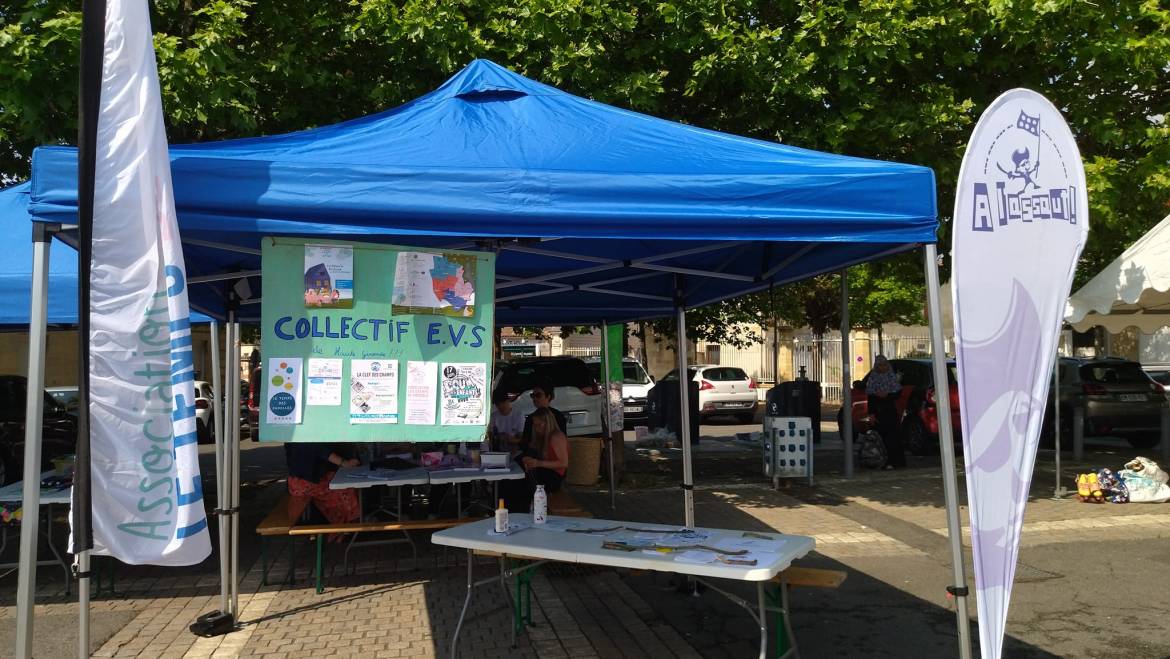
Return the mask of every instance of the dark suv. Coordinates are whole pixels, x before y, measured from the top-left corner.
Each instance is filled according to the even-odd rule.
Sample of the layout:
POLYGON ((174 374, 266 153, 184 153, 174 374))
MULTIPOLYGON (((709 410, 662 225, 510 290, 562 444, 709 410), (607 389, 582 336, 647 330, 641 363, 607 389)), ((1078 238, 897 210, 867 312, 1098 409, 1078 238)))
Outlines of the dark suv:
MULTIPOLYGON (((1073 410, 1078 407, 1084 408, 1084 431, 1086 435, 1111 435, 1125 438, 1134 448, 1145 449, 1158 445, 1160 438, 1160 417, 1162 408, 1166 406, 1166 396, 1163 386, 1151 378, 1137 362, 1116 358, 1083 359, 1073 358, 1060 358, 1060 404, 1062 437, 1071 437, 1073 410)), ((1049 435, 1053 426, 1052 397, 1050 392, 1044 423, 1045 429, 1049 435)))
MULTIPOLYGON (((0 485, 19 480, 22 476, 25 440, 25 426, 27 395, 27 381, 24 376, 10 375, 0 375, 0 485)), ((43 392, 44 404, 42 431, 42 471, 51 467, 50 462, 53 458, 73 453, 76 445, 77 429, 77 419, 47 393, 43 392)))

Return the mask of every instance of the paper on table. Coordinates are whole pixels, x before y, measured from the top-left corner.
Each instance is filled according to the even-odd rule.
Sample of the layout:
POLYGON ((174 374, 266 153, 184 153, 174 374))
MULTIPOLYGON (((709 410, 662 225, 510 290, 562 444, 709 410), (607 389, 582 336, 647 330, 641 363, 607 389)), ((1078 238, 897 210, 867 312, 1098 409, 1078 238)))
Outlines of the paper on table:
POLYGON ((438 362, 408 361, 407 367, 406 400, 406 423, 410 425, 434 425, 436 417, 438 362))
POLYGON ((507 531, 503 533, 498 533, 492 528, 487 530, 487 535, 497 537, 508 536, 533 527, 530 523, 514 522, 509 524, 507 531))
POLYGON ((675 562, 695 564, 705 564, 713 562, 717 560, 717 555, 711 552, 696 550, 690 550, 673 554, 675 562))
POLYGON ((779 552, 783 544, 783 540, 766 540, 753 538, 725 537, 719 539, 714 543, 717 548, 731 550, 744 550, 775 553, 779 552))

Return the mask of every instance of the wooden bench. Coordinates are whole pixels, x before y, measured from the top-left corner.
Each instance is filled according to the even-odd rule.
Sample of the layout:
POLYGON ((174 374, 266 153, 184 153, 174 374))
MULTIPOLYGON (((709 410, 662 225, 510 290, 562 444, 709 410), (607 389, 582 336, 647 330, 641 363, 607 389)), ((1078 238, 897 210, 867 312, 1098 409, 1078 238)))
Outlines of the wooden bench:
POLYGON ((766 593, 769 603, 769 609, 776 614, 775 623, 776 634, 774 647, 776 648, 775 656, 780 659, 791 656, 798 656, 797 646, 789 618, 788 589, 792 587, 802 587, 836 589, 847 579, 847 573, 839 570, 823 569, 792 565, 770 580, 777 586, 770 592, 766 593))
POLYGON ((592 517, 593 515, 576 501, 576 500, 568 490, 563 487, 557 491, 548 494, 548 515, 575 517, 592 517))
MULTIPOLYGON (((268 576, 271 566, 267 563, 265 550, 269 538, 273 537, 288 536, 290 530, 303 515, 309 504, 311 499, 304 496, 290 496, 286 491, 278 500, 272 511, 264 518, 256 528, 256 533, 261 536, 262 585, 268 585, 268 576)), ((295 559, 293 542, 289 541, 289 571, 286 578, 291 584, 294 574, 295 559)))
POLYGON ((419 530, 438 530, 476 521, 481 518, 466 518, 448 519, 398 521, 390 522, 375 521, 369 522, 356 522, 343 524, 295 525, 288 529, 287 534, 292 537, 303 536, 316 536, 316 591, 319 595, 324 589, 323 571, 324 541, 326 536, 335 534, 377 532, 405 532, 419 530))

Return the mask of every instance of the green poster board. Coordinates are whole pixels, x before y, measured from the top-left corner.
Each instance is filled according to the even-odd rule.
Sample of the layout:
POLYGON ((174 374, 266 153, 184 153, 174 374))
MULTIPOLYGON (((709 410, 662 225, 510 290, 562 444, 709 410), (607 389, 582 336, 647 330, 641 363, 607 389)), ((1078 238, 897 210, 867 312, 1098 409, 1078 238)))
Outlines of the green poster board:
POLYGON ((312 442, 446 442, 479 441, 485 436, 489 414, 494 318, 495 254, 412 248, 377 244, 270 237, 262 243, 262 305, 263 393, 260 400, 260 440, 312 442))

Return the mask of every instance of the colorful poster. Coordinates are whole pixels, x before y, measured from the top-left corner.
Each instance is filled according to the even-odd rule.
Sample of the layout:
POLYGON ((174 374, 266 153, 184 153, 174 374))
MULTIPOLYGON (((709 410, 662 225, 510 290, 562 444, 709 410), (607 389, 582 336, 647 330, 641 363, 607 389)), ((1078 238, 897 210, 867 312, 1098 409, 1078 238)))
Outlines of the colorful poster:
POLYGON ((434 425, 436 416, 438 367, 438 363, 431 361, 409 361, 406 388, 406 423, 410 425, 434 425))
POLYGON ((462 254, 414 252, 397 253, 392 300, 392 311, 393 315, 408 314, 422 314, 467 317, 474 316, 476 291, 475 286, 476 259, 462 254))
POLYGON ((441 392, 441 425, 485 425, 487 421, 487 366, 482 363, 447 363, 442 365, 441 392))
POLYGON ((350 362, 350 424, 394 424, 398 422, 398 360, 381 360, 355 359, 350 362))
POLYGON ((310 406, 336 406, 341 405, 341 390, 343 363, 343 359, 309 358, 307 368, 306 404, 310 406))
POLYGON ((267 370, 266 423, 277 425, 293 425, 301 423, 303 412, 301 402, 302 358, 270 358, 267 370))
POLYGON ((1036 92, 1017 88, 1002 95, 986 110, 975 129, 962 164, 954 211, 952 288, 958 380, 982 657, 995 658, 1001 655, 1021 531, 1062 318, 1076 264, 1088 234, 1088 210, 1084 170, 1074 138, 1058 109, 1036 92))
POLYGON ((310 245, 304 245, 304 295, 306 308, 330 308, 349 309, 353 308, 353 249, 349 246, 327 245, 310 245))

